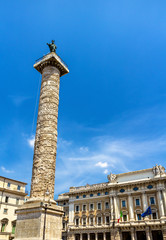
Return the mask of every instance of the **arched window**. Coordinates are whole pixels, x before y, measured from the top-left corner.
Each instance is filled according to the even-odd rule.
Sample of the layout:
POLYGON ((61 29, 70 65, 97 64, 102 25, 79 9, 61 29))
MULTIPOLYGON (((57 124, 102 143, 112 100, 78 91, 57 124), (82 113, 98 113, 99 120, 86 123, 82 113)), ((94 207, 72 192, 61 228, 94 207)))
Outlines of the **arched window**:
POLYGON ((15 234, 16 222, 16 220, 12 221, 12 234, 15 234))
POLYGON ((5 232, 6 227, 8 223, 8 219, 6 218, 5 218, 1 220, 1 232, 5 232))

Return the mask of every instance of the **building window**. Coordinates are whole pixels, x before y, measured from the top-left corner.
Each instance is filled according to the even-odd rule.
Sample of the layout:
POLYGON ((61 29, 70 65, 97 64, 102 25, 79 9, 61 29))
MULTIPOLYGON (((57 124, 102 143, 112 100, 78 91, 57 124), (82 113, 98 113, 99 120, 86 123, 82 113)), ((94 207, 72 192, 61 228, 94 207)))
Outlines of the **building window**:
POLYGON ((79 196, 76 196, 76 199, 79 199, 79 196))
POLYGON ((124 200, 122 200, 122 207, 124 207, 125 209, 126 205, 126 201, 124 200))
POLYGON ((1 228, 1 232, 5 232, 5 230, 6 224, 4 223, 2 223, 1 228))
POLYGON ((17 190, 20 190, 21 188, 21 186, 19 184, 17 187, 17 190))
POLYGON ((83 211, 86 211, 86 205, 83 205, 83 211))
POLYGON ((155 200, 154 197, 150 197, 150 204, 153 205, 155 204, 155 200))
POLYGON ((97 196, 100 196, 102 194, 98 193, 97 192, 97 196))
POLYGON ((12 234, 16 234, 15 233, 16 224, 14 224, 16 223, 12 224, 12 234))
POLYGON ((7 195, 5 198, 5 203, 8 203, 9 199, 9 197, 7 195))
POLYGON ((7 187, 10 188, 10 183, 8 181, 7 187))
POLYGON ((105 209, 109 209, 109 203, 107 202, 105 202, 105 209))
POLYGON ((105 195, 108 195, 110 193, 106 192, 105 191, 105 195))
POLYGON ((123 215, 123 221, 127 221, 127 215, 123 215))
POLYGON ((76 208, 76 212, 79 212, 79 206, 77 204, 76 208))
POLYGON ((93 225, 93 217, 90 217, 90 225, 93 225))
POLYGON ((152 212, 152 219, 157 219, 157 213, 156 212, 152 212))
POLYGON ((120 189, 120 191, 121 193, 125 192, 125 189, 120 189))
POLYGON ((63 205, 66 205, 66 202, 64 202, 63 205))
POLYGON ((86 226, 86 217, 83 217, 83 226, 86 226))
POLYGON ((86 198, 86 195, 83 195, 83 198, 86 198))
POLYGON ((106 224, 108 225, 110 221, 109 218, 109 216, 106 216, 106 224))
POLYGON ((98 225, 101 225, 101 217, 98 217, 98 225))
POLYGON ((101 203, 98 203, 97 206, 98 210, 101 210, 101 203))
POLYGON ((76 218, 76 223, 75 221, 77 227, 78 225, 79 227, 79 220, 80 219, 76 218))
POLYGON ((94 204, 90 204, 90 210, 92 211, 94 208, 94 204))
POLYGON ((154 187, 152 185, 148 185, 147 187, 148 189, 152 189, 154 187))
POLYGON ((135 202, 136 202, 136 206, 140 206, 140 199, 136 199, 135 202))
POLYGON ((141 214, 137 214, 137 220, 141 220, 141 214))
POLYGON ((19 203, 19 198, 17 198, 16 201, 16 205, 20 204, 19 203))
POLYGON ((63 230, 65 230, 65 222, 63 222, 63 230))
POLYGON ((93 197, 93 194, 90 194, 90 197, 93 197))
POLYGON ((6 214, 8 213, 8 209, 6 208, 5 208, 3 213, 6 214))
POLYGON ((138 187, 134 187, 133 189, 134 191, 138 191, 139 188, 138 187))

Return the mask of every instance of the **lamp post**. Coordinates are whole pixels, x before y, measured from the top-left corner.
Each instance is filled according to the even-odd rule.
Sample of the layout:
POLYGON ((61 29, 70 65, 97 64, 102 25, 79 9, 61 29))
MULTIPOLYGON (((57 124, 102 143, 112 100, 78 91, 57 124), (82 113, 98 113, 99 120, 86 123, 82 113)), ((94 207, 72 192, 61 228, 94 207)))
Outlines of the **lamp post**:
MULTIPOLYGON (((44 220, 43 233, 43 240, 45 240, 45 236, 46 222, 46 215, 48 207, 48 203, 42 203, 42 206, 45 210, 44 216, 44 220)), ((47 190, 45 193, 45 195, 49 196, 50 193, 49 192, 48 187, 47 190)), ((49 206, 51 206, 50 200, 49 202, 49 206)))

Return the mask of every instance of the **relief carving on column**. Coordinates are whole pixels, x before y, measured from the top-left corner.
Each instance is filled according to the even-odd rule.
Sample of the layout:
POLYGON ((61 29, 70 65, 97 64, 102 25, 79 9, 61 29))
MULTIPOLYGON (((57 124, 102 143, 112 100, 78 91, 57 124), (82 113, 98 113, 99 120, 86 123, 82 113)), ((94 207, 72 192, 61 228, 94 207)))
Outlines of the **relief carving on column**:
POLYGON ((117 178, 116 174, 109 173, 111 174, 106 176, 108 177, 107 178, 110 183, 115 183, 117 178))
POLYGON ((166 169, 162 166, 157 164, 153 167, 152 171, 153 169, 154 176, 158 177, 161 176, 166 175, 165 170, 166 169))

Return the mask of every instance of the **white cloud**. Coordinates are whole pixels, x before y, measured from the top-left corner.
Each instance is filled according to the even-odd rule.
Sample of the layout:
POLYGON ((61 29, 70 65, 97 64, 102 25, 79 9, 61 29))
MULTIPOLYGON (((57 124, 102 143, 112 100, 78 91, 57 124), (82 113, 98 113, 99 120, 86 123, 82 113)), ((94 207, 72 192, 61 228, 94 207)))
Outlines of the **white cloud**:
POLYGON ((102 168, 104 168, 108 166, 108 163, 106 162, 99 162, 101 161, 98 162, 94 165, 102 168))
POLYGON ((89 151, 88 147, 86 147, 82 146, 81 148, 80 146, 80 152, 85 153, 89 151))
POLYGON ((108 169, 105 169, 104 172, 104 174, 108 174, 109 173, 108 169))
POLYGON ((9 170, 7 169, 3 166, 1 166, 1 170, 6 173, 13 173, 14 171, 13 170, 9 170))
POLYGON ((34 135, 30 137, 32 138, 27 139, 28 145, 32 148, 34 148, 35 136, 34 135))

